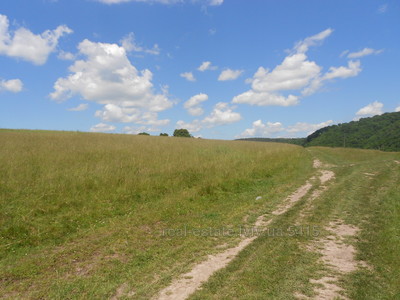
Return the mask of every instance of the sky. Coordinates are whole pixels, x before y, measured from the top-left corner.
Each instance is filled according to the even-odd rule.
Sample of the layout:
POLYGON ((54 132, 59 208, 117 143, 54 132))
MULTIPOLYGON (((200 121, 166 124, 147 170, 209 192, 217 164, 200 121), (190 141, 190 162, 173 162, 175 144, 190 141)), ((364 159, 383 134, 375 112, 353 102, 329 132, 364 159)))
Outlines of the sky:
POLYGON ((0 128, 78 131, 136 134, 142 132, 158 135, 165 132, 171 135, 175 129, 186 128, 193 136, 214 139, 230 139, 250 137, 304 137, 322 127, 389 112, 400 111, 400 2, 381 0, 101 0, 14 0, 0 2, 0 128))

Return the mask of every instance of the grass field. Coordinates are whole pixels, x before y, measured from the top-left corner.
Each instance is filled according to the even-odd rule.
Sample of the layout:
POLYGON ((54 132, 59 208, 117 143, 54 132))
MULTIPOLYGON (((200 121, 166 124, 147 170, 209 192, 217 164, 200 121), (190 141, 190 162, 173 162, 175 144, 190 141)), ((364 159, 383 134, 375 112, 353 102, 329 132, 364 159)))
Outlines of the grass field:
POLYGON ((249 215, 248 222, 252 222, 266 207, 275 205, 305 180, 311 174, 311 155, 300 147, 289 145, 158 137, 57 132, 14 131, 2 130, 0 134, 1 147, 0 152, 0 291, 5 298, 100 299, 111 297, 123 283, 134 292, 137 299, 146 299, 193 263, 200 260, 220 243, 234 243, 236 238, 229 236, 209 237, 189 236, 177 238, 160 234, 166 229, 235 227, 243 223, 244 216, 249 215), (256 196, 263 196, 263 201, 255 201, 256 196))
MULTIPOLYGON (((328 235, 324 228, 331 220, 342 220, 361 229, 360 234, 352 241, 357 251, 357 259, 366 262, 369 267, 359 269, 340 278, 340 284, 349 299, 400 299, 400 261, 398 257, 400 249, 400 164, 393 161, 400 158, 400 153, 384 153, 376 151, 347 149, 317 148, 310 148, 310 154, 323 160, 336 175, 335 181, 326 192, 313 201, 313 208, 307 218, 299 225, 303 228, 318 228, 320 238, 328 235)), ((326 271, 326 267, 321 264, 318 254, 308 251, 306 246, 316 239, 314 235, 306 233, 290 236, 262 236, 240 254, 230 266, 214 275, 205 285, 204 289, 194 295, 189 299, 296 299, 295 295, 300 293, 312 298, 316 296, 313 290, 316 286, 310 283, 310 279, 319 279, 326 271)), ((271 225, 274 228, 288 228, 294 225, 309 201, 307 197, 271 225)))
MULTIPOLYGON (((316 172, 312 167, 313 158, 317 157, 336 173, 336 177, 330 188, 314 201, 312 209, 300 226, 318 226, 322 236, 328 234, 322 229, 331 220, 340 219, 361 229, 354 242, 359 257, 371 266, 346 275, 339 282, 351 299, 395 299, 400 297, 400 264, 398 258, 400 247, 400 165, 394 161, 400 159, 400 154, 361 150, 320 148, 307 148, 285 144, 103 134, 0 130, 0 298, 12 299, 150 299, 175 278, 212 253, 218 252, 218 244, 236 245, 238 239, 234 235, 208 234, 183 234, 186 230, 235 228, 253 223, 258 216, 273 209, 316 172)), ((304 234, 284 237, 261 236, 241 253, 229 266, 213 275, 202 290, 192 295, 191 299, 293 299, 296 292, 313 297, 313 286, 308 279, 318 277, 324 270, 317 254, 306 251, 304 246, 313 240, 314 236, 304 234)), ((287 228, 295 224, 308 201, 307 196, 286 213, 276 218, 272 225, 277 228, 287 228)))

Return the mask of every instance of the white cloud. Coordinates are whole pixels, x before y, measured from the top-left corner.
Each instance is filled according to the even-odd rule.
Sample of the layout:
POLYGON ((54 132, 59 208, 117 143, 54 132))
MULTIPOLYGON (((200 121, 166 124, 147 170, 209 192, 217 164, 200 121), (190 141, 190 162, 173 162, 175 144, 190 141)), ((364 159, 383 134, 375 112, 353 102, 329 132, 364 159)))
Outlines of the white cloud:
POLYGON ((75 60, 75 55, 69 52, 66 52, 61 50, 58 55, 57 57, 62 60, 75 60))
POLYGON ((280 122, 266 122, 265 124, 260 120, 253 122, 252 128, 244 130, 240 135, 236 136, 240 138, 251 137, 276 137, 277 134, 282 135, 288 136, 292 136, 299 133, 303 133, 304 136, 308 135, 317 130, 330 125, 334 122, 331 120, 317 124, 306 123, 304 122, 299 122, 293 125, 286 127, 280 122))
POLYGON ((337 67, 330 67, 328 71, 324 75, 320 75, 316 77, 311 81, 309 85, 302 90, 302 95, 305 96, 311 95, 321 88, 321 87, 325 81, 332 80, 337 78, 341 78, 343 79, 356 76, 362 71, 360 61, 349 61, 347 67, 343 66, 337 67))
POLYGON ((191 122, 185 122, 181 120, 177 121, 175 128, 179 129, 183 128, 188 130, 191 133, 200 131, 203 127, 203 125, 200 120, 195 120, 191 122))
POLYGON ((219 76, 218 79, 220 81, 234 80, 238 78, 243 72, 243 70, 239 70, 225 69, 227 70, 223 70, 219 76))
POLYGON ((234 97, 232 101, 234 103, 244 103, 252 105, 265 106, 270 106, 274 105, 279 106, 290 106, 298 104, 298 96, 290 95, 286 97, 278 94, 265 92, 257 92, 253 90, 250 90, 246 92, 234 97))
POLYGON ((179 75, 189 81, 193 81, 192 82, 196 81, 196 80, 192 72, 186 72, 182 73, 179 75))
POLYGON ((158 45, 159 44, 156 44, 150 49, 145 48, 137 44, 136 45, 134 33, 131 32, 120 41, 121 44, 124 49, 128 52, 141 52, 154 55, 159 55, 160 53, 160 49, 158 45))
POLYGON ((116 128, 115 126, 108 124, 103 123, 99 123, 99 124, 92 126, 90 129, 91 132, 111 132, 115 130, 116 128))
POLYGON ((395 110, 395 112, 400 112, 400 106, 398 106, 395 110))
POLYGON ((192 97, 187 101, 184 104, 184 108, 188 110, 189 114, 196 116, 202 115, 204 112, 203 108, 201 107, 201 103, 208 100, 208 95, 203 93, 201 93, 192 97))
POLYGON ((172 102, 168 100, 166 90, 161 94, 155 94, 153 90, 152 77, 152 73, 148 69, 139 72, 130 62, 127 57, 125 49, 115 44, 99 43, 92 42, 88 40, 83 40, 78 47, 80 54, 85 56, 85 60, 76 60, 69 70, 71 74, 64 78, 59 78, 54 85, 54 92, 49 95, 53 100, 62 101, 72 97, 78 94, 83 100, 92 101, 104 105, 103 110, 96 111, 96 116, 100 118, 104 121, 112 122, 136 122, 142 124, 156 124, 160 123, 165 124, 169 120, 157 120, 157 113, 172 107, 172 102))
POLYGON ((299 42, 295 45, 295 50, 299 53, 304 53, 308 51, 309 47, 318 45, 325 39, 332 34, 333 30, 329 28, 313 36, 307 38, 299 42))
POLYGON ((161 131, 157 128, 155 127, 139 126, 141 127, 129 126, 125 126, 122 131, 123 133, 130 134, 138 134, 142 132, 152 132, 161 131))
POLYGON ((310 47, 318 45, 334 31, 329 28, 313 36, 307 38, 297 43, 289 55, 285 57, 281 64, 275 67, 272 71, 260 66, 251 79, 247 79, 246 82, 251 84, 251 90, 236 96, 232 99, 232 103, 246 103, 252 105, 266 106, 270 105, 289 106, 298 104, 301 96, 308 96, 320 89, 325 82, 337 78, 346 78, 358 75, 361 70, 360 61, 349 61, 348 66, 332 67, 324 74, 322 72, 322 67, 315 62, 308 59, 306 53, 310 47), (296 95, 294 91, 300 91, 300 95, 296 95))
POLYGON ((296 53, 296 54, 286 57, 283 62, 279 65, 271 72, 267 69, 260 67, 254 76, 252 84, 253 90, 257 92, 274 92, 286 90, 296 90, 306 86, 313 78, 317 77, 321 70, 321 68, 314 62, 307 60, 307 56, 303 53, 296 53))
POLYGON ((0 92, 2 91, 6 91, 16 93, 21 92, 23 88, 23 84, 21 80, 19 79, 12 79, 10 80, 0 80, 0 92))
POLYGON ((41 65, 45 64, 51 52, 54 52, 58 44, 58 41, 63 35, 72 33, 72 30, 65 25, 59 26, 54 30, 47 30, 41 34, 35 34, 26 28, 22 27, 13 32, 9 31, 9 22, 7 16, 0 14, 0 54, 23 59, 37 65, 41 65))
POLYGON ((271 123, 273 122, 268 122, 264 124, 261 120, 258 120, 254 122, 253 121, 252 128, 247 129, 238 136, 241 137, 266 137, 276 133, 282 132, 284 129, 283 124, 279 122, 271 123))
POLYGON ((223 125, 233 123, 238 121, 242 118, 240 114, 236 112, 234 112, 232 107, 230 107, 228 103, 220 102, 215 105, 215 106, 213 110, 210 115, 205 118, 202 122, 203 123, 207 125, 212 127, 218 125, 223 125))
POLYGON ((222 102, 218 102, 214 107, 211 113, 206 117, 202 120, 194 120, 191 122, 185 122, 181 120, 176 123, 176 128, 185 128, 189 130, 189 132, 197 132, 204 128, 211 128, 217 126, 229 124, 237 122, 242 119, 241 115, 238 113, 233 111, 234 107, 230 106, 228 103, 222 102))
POLYGON ((83 111, 87 109, 88 109, 88 104, 86 103, 81 103, 83 104, 79 104, 78 106, 68 109, 68 111, 83 111))
POLYGON ((169 124, 170 121, 167 119, 162 120, 158 120, 158 115, 156 112, 144 111, 138 108, 132 107, 121 107, 117 105, 113 104, 106 104, 103 109, 96 111, 95 116, 100 118, 104 121, 108 122, 131 123, 160 126, 169 124))
POLYGON ((342 66, 340 67, 330 67, 328 72, 327 72, 323 78, 326 79, 345 78, 357 76, 361 71, 362 70, 360 66, 360 61, 349 61, 347 67, 342 66))
POLYGON ((357 116, 370 116, 379 115, 383 114, 382 107, 383 109, 383 103, 376 101, 372 103, 371 103, 366 106, 362 108, 358 111, 356 113, 357 116))
MULTIPOLYGON (((350 58, 359 58, 365 56, 372 55, 376 55, 381 53, 384 51, 383 49, 377 50, 370 48, 365 48, 357 52, 353 52, 348 54, 347 57, 350 58)), ((346 54, 348 51, 347 49, 347 51, 346 54)))
POLYGON ((216 70, 217 68, 216 66, 212 66, 212 63, 209 61, 204 61, 198 68, 197 70, 203 72, 207 70, 216 70))
POLYGON ((294 125, 290 126, 289 125, 286 129, 286 132, 291 133, 296 133, 303 132, 307 134, 305 135, 308 135, 314 132, 319 129, 330 125, 334 123, 333 122, 332 120, 330 120, 316 124, 314 124, 303 122, 299 122, 294 125))

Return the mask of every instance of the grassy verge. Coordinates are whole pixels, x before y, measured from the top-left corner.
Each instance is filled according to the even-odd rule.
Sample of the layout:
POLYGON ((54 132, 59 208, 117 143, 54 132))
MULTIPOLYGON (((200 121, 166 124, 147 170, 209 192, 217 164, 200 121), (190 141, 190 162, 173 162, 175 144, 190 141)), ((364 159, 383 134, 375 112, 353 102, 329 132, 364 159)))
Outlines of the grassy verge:
POLYGON ((400 158, 399 153, 384 153, 376 151, 344 149, 318 148, 309 148, 310 152, 326 163, 331 164, 330 168, 336 173, 336 177, 330 188, 314 201, 311 213, 299 224, 295 225, 301 211, 307 205, 307 198, 301 201, 287 213, 279 217, 272 223, 268 232, 259 238, 239 255, 227 268, 218 272, 205 284, 203 289, 194 294, 190 299, 295 299, 297 292, 312 297, 314 286, 309 282, 310 278, 318 279, 327 271, 319 260, 319 255, 307 250, 307 246, 315 240, 314 233, 318 233, 318 239, 329 234, 323 229, 331 220, 343 220, 360 228, 361 232, 355 243, 359 259, 364 260, 372 268, 364 268, 343 277, 339 282, 351 299, 398 299, 400 289, 398 284, 400 269, 397 254, 400 248, 399 237, 400 225, 399 196, 400 166, 393 161, 400 158), (375 174, 370 176, 364 173, 375 174), (296 230, 298 234, 292 233, 296 230))
POLYGON ((162 235, 163 230, 169 229, 177 231, 185 229, 236 227, 244 223, 245 216, 249 215, 248 222, 277 203, 307 179, 311 173, 311 155, 301 147, 291 145, 214 141, 159 137, 75 133, 15 131, 1 130, 0 137, 2 146, 0 152, 0 293, 4 298, 59 299, 102 299, 113 296, 120 287, 124 295, 146 300, 175 277, 190 268, 190 264, 200 260, 222 243, 233 243, 236 238, 228 236, 162 235), (264 201, 255 201, 256 196, 262 196, 264 201))

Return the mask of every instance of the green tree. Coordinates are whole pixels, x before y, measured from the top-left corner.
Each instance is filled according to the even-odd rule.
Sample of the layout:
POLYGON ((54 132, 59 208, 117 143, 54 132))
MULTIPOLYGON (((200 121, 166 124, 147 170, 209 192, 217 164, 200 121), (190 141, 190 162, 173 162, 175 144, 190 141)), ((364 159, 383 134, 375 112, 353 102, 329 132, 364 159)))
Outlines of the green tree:
POLYGON ((192 136, 187 129, 175 129, 174 133, 173 134, 174 137, 192 137, 192 136))
POLYGON ((160 136, 169 136, 168 133, 160 133, 160 136))
POLYGON ((151 134, 144 132, 142 132, 137 135, 144 135, 148 136, 151 134))

